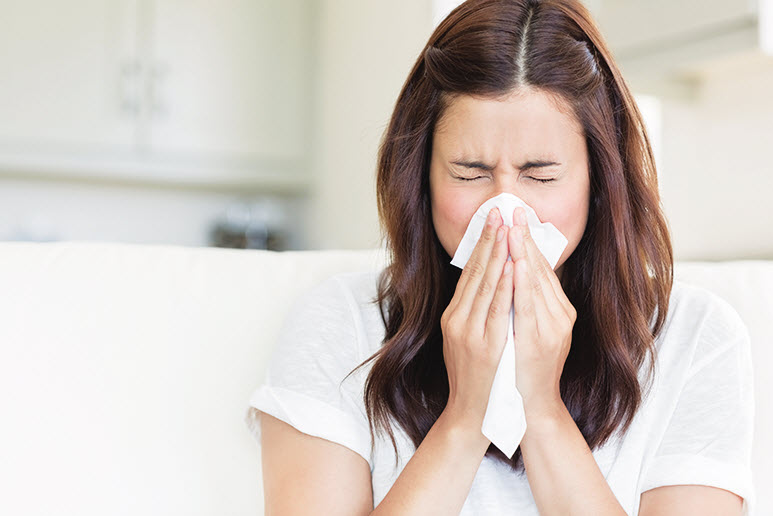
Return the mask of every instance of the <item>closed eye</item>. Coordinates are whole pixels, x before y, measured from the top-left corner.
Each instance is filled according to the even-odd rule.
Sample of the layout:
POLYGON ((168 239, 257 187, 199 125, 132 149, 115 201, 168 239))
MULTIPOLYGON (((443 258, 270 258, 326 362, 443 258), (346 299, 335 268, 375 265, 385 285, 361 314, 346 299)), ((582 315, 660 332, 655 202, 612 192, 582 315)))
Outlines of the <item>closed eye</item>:
MULTIPOLYGON (((538 178, 530 177, 528 178, 530 179, 544 183, 547 183, 555 180, 555 178, 542 179, 538 178)), ((465 181, 472 181, 483 178, 483 176, 479 176, 472 178, 467 178, 459 176, 457 176, 457 179, 465 181)))

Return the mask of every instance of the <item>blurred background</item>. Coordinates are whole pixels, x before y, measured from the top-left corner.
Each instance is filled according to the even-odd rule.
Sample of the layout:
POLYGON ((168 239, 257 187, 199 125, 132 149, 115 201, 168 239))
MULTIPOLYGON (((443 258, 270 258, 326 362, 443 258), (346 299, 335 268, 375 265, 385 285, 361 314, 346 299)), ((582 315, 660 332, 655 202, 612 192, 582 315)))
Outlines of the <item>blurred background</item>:
MULTIPOLYGON (((0 240, 29 241, 81 240, 282 250, 375 248, 380 245, 375 193, 376 152, 400 88, 436 24, 459 2, 447 0, 151 0, 0 0, 0 240)), ((676 260, 713 260, 773 257, 773 0, 586 0, 644 114, 656 155, 663 201, 672 230, 676 260)))

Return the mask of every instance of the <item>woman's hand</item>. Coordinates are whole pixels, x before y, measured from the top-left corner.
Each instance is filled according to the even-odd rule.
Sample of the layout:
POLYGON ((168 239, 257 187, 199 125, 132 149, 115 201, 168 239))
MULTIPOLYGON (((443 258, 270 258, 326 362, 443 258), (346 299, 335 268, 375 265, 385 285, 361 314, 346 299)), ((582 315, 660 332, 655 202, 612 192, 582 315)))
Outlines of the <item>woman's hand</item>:
POLYGON ((513 297, 512 262, 507 261, 508 251, 507 227, 503 223, 499 210, 495 207, 490 212, 484 229, 458 281, 454 295, 440 320, 443 339, 443 353, 449 381, 449 399, 445 411, 454 422, 480 431, 497 367, 506 341, 510 310, 513 297))
POLYGON ((532 412, 548 411, 562 403, 560 392, 560 380, 565 362, 571 345, 572 329, 576 319, 576 311, 566 296, 557 276, 531 237, 523 208, 519 207, 513 213, 513 225, 509 237, 510 254, 515 265, 514 282, 514 338, 516 361, 516 385, 522 396, 527 417, 532 412))

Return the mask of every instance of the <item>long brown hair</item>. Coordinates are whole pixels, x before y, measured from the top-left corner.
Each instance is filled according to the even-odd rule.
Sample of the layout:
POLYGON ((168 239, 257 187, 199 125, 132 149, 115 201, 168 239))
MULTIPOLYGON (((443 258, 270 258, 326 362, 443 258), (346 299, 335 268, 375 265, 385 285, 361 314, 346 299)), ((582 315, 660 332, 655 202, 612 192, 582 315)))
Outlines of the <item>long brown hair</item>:
MULTIPOLYGON (((603 444, 618 429, 625 433, 643 399, 637 372, 650 351, 649 380, 655 377, 655 339, 664 325, 673 279, 673 256, 668 226, 661 209, 654 158, 639 110, 587 8, 576 0, 468 0, 452 11, 434 31, 403 86, 379 148, 377 178, 378 211, 390 259, 378 279, 377 300, 386 331, 382 347, 354 370, 374 360, 363 390, 373 444, 375 428, 387 431, 397 454, 397 446, 389 420, 397 421, 417 448, 443 410, 450 395, 439 319, 452 298, 461 271, 450 264, 450 257, 439 242, 432 223, 429 190, 429 164, 434 128, 452 97, 461 93, 499 99, 521 86, 530 86, 567 101, 584 130, 589 158, 591 200, 585 232, 574 253, 564 262, 561 285, 577 312, 570 349, 560 381, 561 397, 591 450, 603 444)), ((508 464, 517 471, 523 468, 520 446, 510 460, 492 444, 485 454, 508 464)))

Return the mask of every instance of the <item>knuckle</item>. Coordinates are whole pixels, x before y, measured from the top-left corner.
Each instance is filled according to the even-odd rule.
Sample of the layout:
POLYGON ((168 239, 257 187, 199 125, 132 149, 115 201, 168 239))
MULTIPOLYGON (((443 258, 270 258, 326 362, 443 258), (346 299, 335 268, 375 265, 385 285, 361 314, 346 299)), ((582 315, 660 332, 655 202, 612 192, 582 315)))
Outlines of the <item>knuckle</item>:
POLYGON ((482 274, 484 270, 483 265, 476 260, 472 260, 468 265, 469 269, 468 276, 471 278, 476 278, 482 274))
POLYGON ((455 339, 459 338, 463 331, 463 327, 456 319, 452 319, 447 322, 445 332, 446 336, 455 339))
POLYGON ((503 313, 504 311, 503 307, 498 303, 492 303, 489 309, 489 316, 492 320, 493 319, 497 317, 503 313))
POLYGON ((538 344, 540 349, 544 350, 551 350, 553 346, 553 336, 551 332, 540 325, 535 332, 538 337, 538 344))
POLYGON ((481 297, 485 297, 488 295, 492 288, 488 281, 484 280, 483 280, 478 287, 477 291, 477 295, 481 297))

